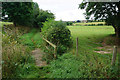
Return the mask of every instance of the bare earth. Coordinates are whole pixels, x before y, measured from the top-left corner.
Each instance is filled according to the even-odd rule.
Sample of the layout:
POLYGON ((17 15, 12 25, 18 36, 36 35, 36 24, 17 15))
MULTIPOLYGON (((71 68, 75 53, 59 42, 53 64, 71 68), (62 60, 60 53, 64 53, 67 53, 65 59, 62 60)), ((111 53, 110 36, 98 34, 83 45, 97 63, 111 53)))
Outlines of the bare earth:
MULTIPOLYGON (((113 53, 113 46, 104 45, 103 47, 99 47, 95 48, 100 50, 98 51, 94 51, 94 52, 102 54, 108 54, 113 53)), ((117 48, 118 53, 120 53, 120 48, 117 48)))
POLYGON ((47 65, 46 61, 42 61, 43 54, 46 54, 40 49, 36 49, 32 51, 32 55, 34 56, 36 64, 36 66, 43 67, 41 66, 46 66, 47 65))

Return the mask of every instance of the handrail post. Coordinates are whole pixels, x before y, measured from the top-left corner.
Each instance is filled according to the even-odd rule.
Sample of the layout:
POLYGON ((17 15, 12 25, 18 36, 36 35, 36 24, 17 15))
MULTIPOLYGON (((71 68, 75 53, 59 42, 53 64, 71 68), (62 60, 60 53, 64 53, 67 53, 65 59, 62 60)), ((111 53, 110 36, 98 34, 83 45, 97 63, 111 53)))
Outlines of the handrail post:
POLYGON ((57 47, 55 47, 54 50, 54 57, 56 60, 57 56, 57 47))
POLYGON ((114 46, 112 59, 111 65, 114 65, 115 63, 117 52, 117 46, 114 46))

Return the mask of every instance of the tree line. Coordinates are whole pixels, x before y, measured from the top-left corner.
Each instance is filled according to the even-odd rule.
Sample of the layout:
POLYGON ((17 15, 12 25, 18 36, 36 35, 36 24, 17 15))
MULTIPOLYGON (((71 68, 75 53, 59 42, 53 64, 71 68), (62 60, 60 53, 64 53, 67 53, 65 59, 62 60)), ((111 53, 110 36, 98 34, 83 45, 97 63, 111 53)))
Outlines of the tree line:
POLYGON ((49 19, 54 19, 55 17, 53 13, 52 13, 48 10, 44 10, 40 9, 37 3, 33 2, 2 2, 2 16, 1 18, 3 21, 7 19, 9 21, 14 22, 12 23, 16 26, 18 25, 29 26, 39 28, 41 28, 43 26, 43 22, 47 21, 49 19), (7 18, 6 16, 7 14, 7 18))

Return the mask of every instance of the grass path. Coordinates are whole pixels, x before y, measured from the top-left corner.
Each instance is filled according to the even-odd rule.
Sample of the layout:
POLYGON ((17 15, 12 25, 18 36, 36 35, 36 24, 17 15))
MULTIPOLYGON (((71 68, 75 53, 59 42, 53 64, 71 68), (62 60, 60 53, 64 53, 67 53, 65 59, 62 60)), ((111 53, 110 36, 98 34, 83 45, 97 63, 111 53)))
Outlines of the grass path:
POLYGON ((36 65, 37 66, 41 67, 46 66, 47 62, 46 64, 46 61, 42 61, 43 54, 46 54, 40 49, 36 49, 32 51, 32 55, 35 59, 36 65))
POLYGON ((28 46, 33 50, 31 52, 33 57, 35 58, 35 62, 36 66, 40 67, 45 66, 46 66, 46 61, 43 61, 42 58, 45 53, 46 52, 43 52, 40 48, 42 44, 42 38, 40 36, 40 32, 35 29, 31 29, 33 30, 29 33, 25 34, 22 36, 21 35, 21 39, 23 39, 23 44, 28 46))

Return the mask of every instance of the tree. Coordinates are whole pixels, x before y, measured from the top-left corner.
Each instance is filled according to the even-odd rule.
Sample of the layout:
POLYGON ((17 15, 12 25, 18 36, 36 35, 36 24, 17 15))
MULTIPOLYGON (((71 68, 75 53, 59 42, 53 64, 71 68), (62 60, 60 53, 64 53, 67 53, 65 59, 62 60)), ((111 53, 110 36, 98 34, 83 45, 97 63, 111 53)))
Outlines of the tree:
POLYGON ((18 25, 32 26, 31 25, 33 24, 31 22, 32 16, 31 16, 33 12, 33 2, 3 2, 2 5, 2 17, 5 17, 5 15, 8 15, 8 18, 13 22, 15 26, 18 25))
POLYGON ((37 17, 39 16, 39 11, 40 11, 39 7, 37 3, 34 3, 33 6, 33 15, 32 13, 33 18, 32 19, 33 23, 33 27, 38 28, 39 28, 37 17))
POLYGON ((17 25, 30 26, 38 28, 40 28, 40 32, 41 30, 41 28, 43 24, 43 22, 47 21, 47 19, 55 18, 54 15, 54 14, 47 10, 46 11, 41 9, 39 9, 39 7, 37 3, 31 2, 3 2, 2 9, 2 18, 6 19, 5 16, 8 15, 7 19, 8 19, 13 22, 15 26, 17 25))
POLYGON ((54 14, 47 10, 46 11, 41 9, 39 9, 39 7, 37 3, 34 3, 33 6, 34 6, 33 11, 33 16, 32 14, 33 18, 32 19, 33 23, 33 27, 40 28, 40 32, 41 30, 41 29, 43 25, 43 23, 49 19, 54 19, 54 17, 55 19, 54 14))
POLYGON ((37 19, 39 27, 42 27, 44 22, 48 20, 49 19, 54 19, 54 17, 55 19, 54 14, 47 10, 44 10, 40 9, 39 14, 37 17, 37 19))
POLYGON ((105 3, 101 2, 97 3, 99 2, 85 2, 83 1, 79 6, 79 8, 84 9, 86 10, 85 17, 86 15, 86 19, 91 19, 92 14, 94 17, 93 19, 96 20, 106 20, 104 21, 108 24, 111 24, 115 30, 115 32, 116 36, 120 38, 120 2, 103 2, 105 3))

